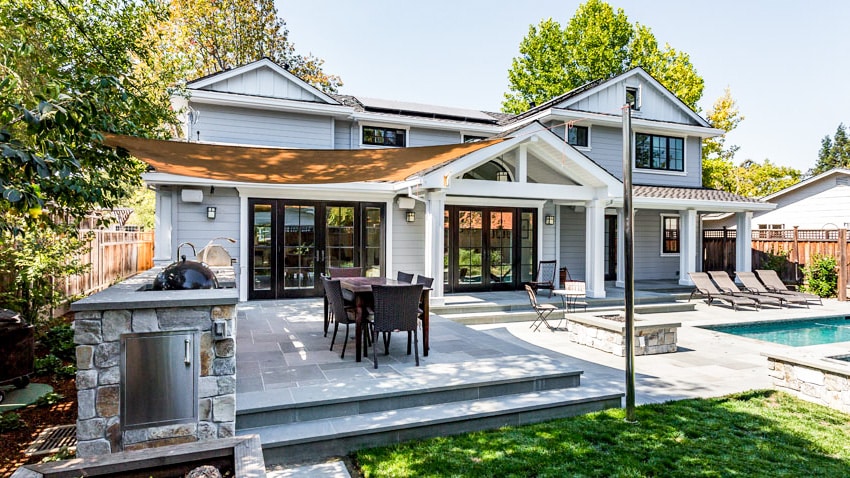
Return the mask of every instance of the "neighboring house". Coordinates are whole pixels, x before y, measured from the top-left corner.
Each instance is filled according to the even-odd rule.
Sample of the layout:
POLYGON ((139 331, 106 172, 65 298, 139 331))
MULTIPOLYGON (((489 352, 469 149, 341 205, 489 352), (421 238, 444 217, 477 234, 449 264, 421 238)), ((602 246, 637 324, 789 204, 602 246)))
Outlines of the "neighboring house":
MULTIPOLYGON (((635 278, 689 281, 687 272, 700 268, 699 216, 709 213, 734 213, 739 227, 748 230, 752 213, 769 210, 774 205, 701 187, 701 140, 721 134, 639 67, 609 80, 593 82, 517 115, 322 93, 267 59, 189 82, 190 100, 176 101, 175 107, 187 112, 183 142, 169 142, 120 137, 110 139, 154 167, 144 179, 157 190, 156 261, 174 261, 178 244, 188 241, 200 246, 221 235, 238 239, 237 246, 226 245, 237 260, 242 300, 320 295, 317 274, 332 266, 362 266, 368 274, 393 276, 400 270, 435 277, 433 296, 438 302, 444 293, 519 289, 532 278, 539 260, 555 259, 586 284, 588 297, 604 297, 606 279, 623 286, 623 141, 621 109, 628 100, 633 108, 635 239, 635 278), (214 219, 208 219, 208 207, 215 207, 214 219)), ((748 262, 750 249, 742 247, 738 254, 748 262)))
MULTIPOLYGON (((791 229, 795 227, 802 229, 827 229, 850 228, 850 170, 846 169, 836 168, 812 177, 763 198, 763 200, 776 204, 776 209, 772 210, 754 212, 752 220, 752 228, 761 230, 780 229, 791 229)), ((736 228, 735 219, 726 214, 702 221, 705 229, 736 228)))

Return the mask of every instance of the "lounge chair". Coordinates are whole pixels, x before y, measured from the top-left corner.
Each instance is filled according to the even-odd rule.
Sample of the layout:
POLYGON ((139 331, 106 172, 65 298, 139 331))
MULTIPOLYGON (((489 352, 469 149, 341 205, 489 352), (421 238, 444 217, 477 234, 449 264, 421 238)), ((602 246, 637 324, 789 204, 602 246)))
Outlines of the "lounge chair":
POLYGON ((736 271, 737 278, 749 292, 762 296, 774 297, 782 301, 787 305, 791 303, 798 304, 802 304, 808 306, 808 300, 803 297, 797 296, 793 294, 785 294, 770 292, 760 281, 753 272, 741 271, 736 271))
POLYGON ((703 272, 692 272, 688 274, 696 286, 689 299, 689 302, 695 294, 699 294, 705 298, 709 306, 716 300, 724 301, 730 304, 735 311, 741 305, 755 307, 758 311, 759 303, 747 297, 724 294, 711 280, 708 274, 703 272))
POLYGON ((822 298, 815 294, 806 293, 797 291, 793 291, 787 288, 785 284, 774 270, 756 270, 755 272, 767 289, 772 292, 793 295, 804 298, 808 300, 817 300, 821 306, 822 304, 822 298))
POLYGON ((708 273, 711 278, 723 292, 735 296, 740 296, 747 297, 759 303, 760 306, 767 304, 775 305, 780 308, 782 307, 782 300, 774 297, 763 296, 756 294, 744 292, 738 287, 725 271, 709 271, 708 273))

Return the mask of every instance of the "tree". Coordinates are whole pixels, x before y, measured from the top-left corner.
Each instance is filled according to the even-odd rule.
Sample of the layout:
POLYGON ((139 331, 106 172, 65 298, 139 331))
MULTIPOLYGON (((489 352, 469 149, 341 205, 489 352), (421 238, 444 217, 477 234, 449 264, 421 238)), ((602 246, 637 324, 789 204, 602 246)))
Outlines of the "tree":
POLYGON ((338 76, 326 74, 322 69, 324 61, 311 55, 304 56, 296 53, 294 46, 288 39, 289 33, 284 20, 278 16, 273 0, 170 0, 171 18, 163 22, 158 28, 162 35, 163 49, 184 60, 186 77, 194 78, 240 66, 267 57, 316 87, 328 92, 336 92, 342 81, 338 76))
POLYGON ((802 173, 794 168, 776 165, 765 159, 763 163, 747 160, 733 170, 733 176, 735 183, 735 190, 731 191, 737 194, 748 197, 763 197, 779 191, 797 183, 801 180, 802 173))
POLYGON ((520 113, 534 104, 541 104, 557 96, 594 80, 606 80, 639 65, 695 111, 703 90, 703 80, 697 73, 687 54, 677 51, 667 44, 661 49, 649 28, 639 24, 632 25, 621 8, 616 10, 602 0, 589 0, 580 6, 565 28, 550 18, 542 21, 536 26, 530 26, 529 32, 519 45, 520 56, 514 58, 508 74, 510 91, 504 95, 502 110, 509 113, 520 113))
POLYGON ((735 129, 745 118, 740 112, 736 103, 731 94, 731 89, 727 87, 722 96, 717 99, 707 114, 707 120, 713 127, 724 130, 724 134, 717 137, 705 139, 702 146, 702 186, 733 192, 737 189, 734 172, 735 167, 733 162, 735 154, 739 148, 737 145, 725 146, 726 134, 735 129))
POLYGON ((0 0, 0 149, 0 239, 3 251, 3 269, 9 273, 19 301, 4 295, 1 306, 14 306, 16 310, 39 311, 56 297, 42 292, 46 273, 56 280, 77 270, 75 265, 65 260, 64 253, 78 249, 73 220, 98 207, 109 209, 119 204, 140 181, 143 165, 123 153, 103 144, 103 134, 110 132, 152 137, 168 136, 166 126, 176 121, 170 106, 171 85, 176 80, 161 72, 154 76, 142 72, 155 70, 150 63, 154 57, 163 59, 148 40, 148 26, 164 20, 167 11, 154 2, 125 2, 121 0, 91 0, 67 3, 63 0, 0 0), (66 263, 40 269, 45 265, 34 258, 43 253, 53 260, 66 263))
POLYGON ((818 154, 818 160, 814 168, 811 169, 808 174, 812 176, 822 173, 834 168, 846 168, 850 167, 850 138, 848 138, 845 125, 840 123, 832 139, 827 135, 822 139, 821 148, 818 154))

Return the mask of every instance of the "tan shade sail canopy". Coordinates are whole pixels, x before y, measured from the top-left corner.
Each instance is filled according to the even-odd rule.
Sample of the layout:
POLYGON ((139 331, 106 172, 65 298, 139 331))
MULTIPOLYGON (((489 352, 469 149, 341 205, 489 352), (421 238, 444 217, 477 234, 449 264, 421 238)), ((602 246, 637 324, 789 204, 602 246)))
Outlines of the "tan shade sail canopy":
POLYGON ((152 166, 157 172, 199 178, 238 182, 273 184, 325 184, 375 181, 388 182, 405 180, 416 174, 457 159, 475 151, 500 142, 506 138, 476 142, 424 147, 347 150, 288 149, 223 145, 157 140, 117 135, 107 135, 105 142, 108 146, 125 148, 130 154, 152 166))

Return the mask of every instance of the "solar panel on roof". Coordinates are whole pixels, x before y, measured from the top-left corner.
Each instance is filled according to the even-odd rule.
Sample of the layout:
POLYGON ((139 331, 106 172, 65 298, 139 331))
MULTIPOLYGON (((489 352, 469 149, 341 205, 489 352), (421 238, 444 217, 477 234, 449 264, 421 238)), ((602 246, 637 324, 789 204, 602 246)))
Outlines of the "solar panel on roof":
POLYGON ((437 115, 486 121, 494 121, 493 117, 481 111, 469 109, 441 106, 399 101, 378 99, 372 98, 356 97, 366 108, 370 108, 402 112, 402 111, 431 114, 437 115))

